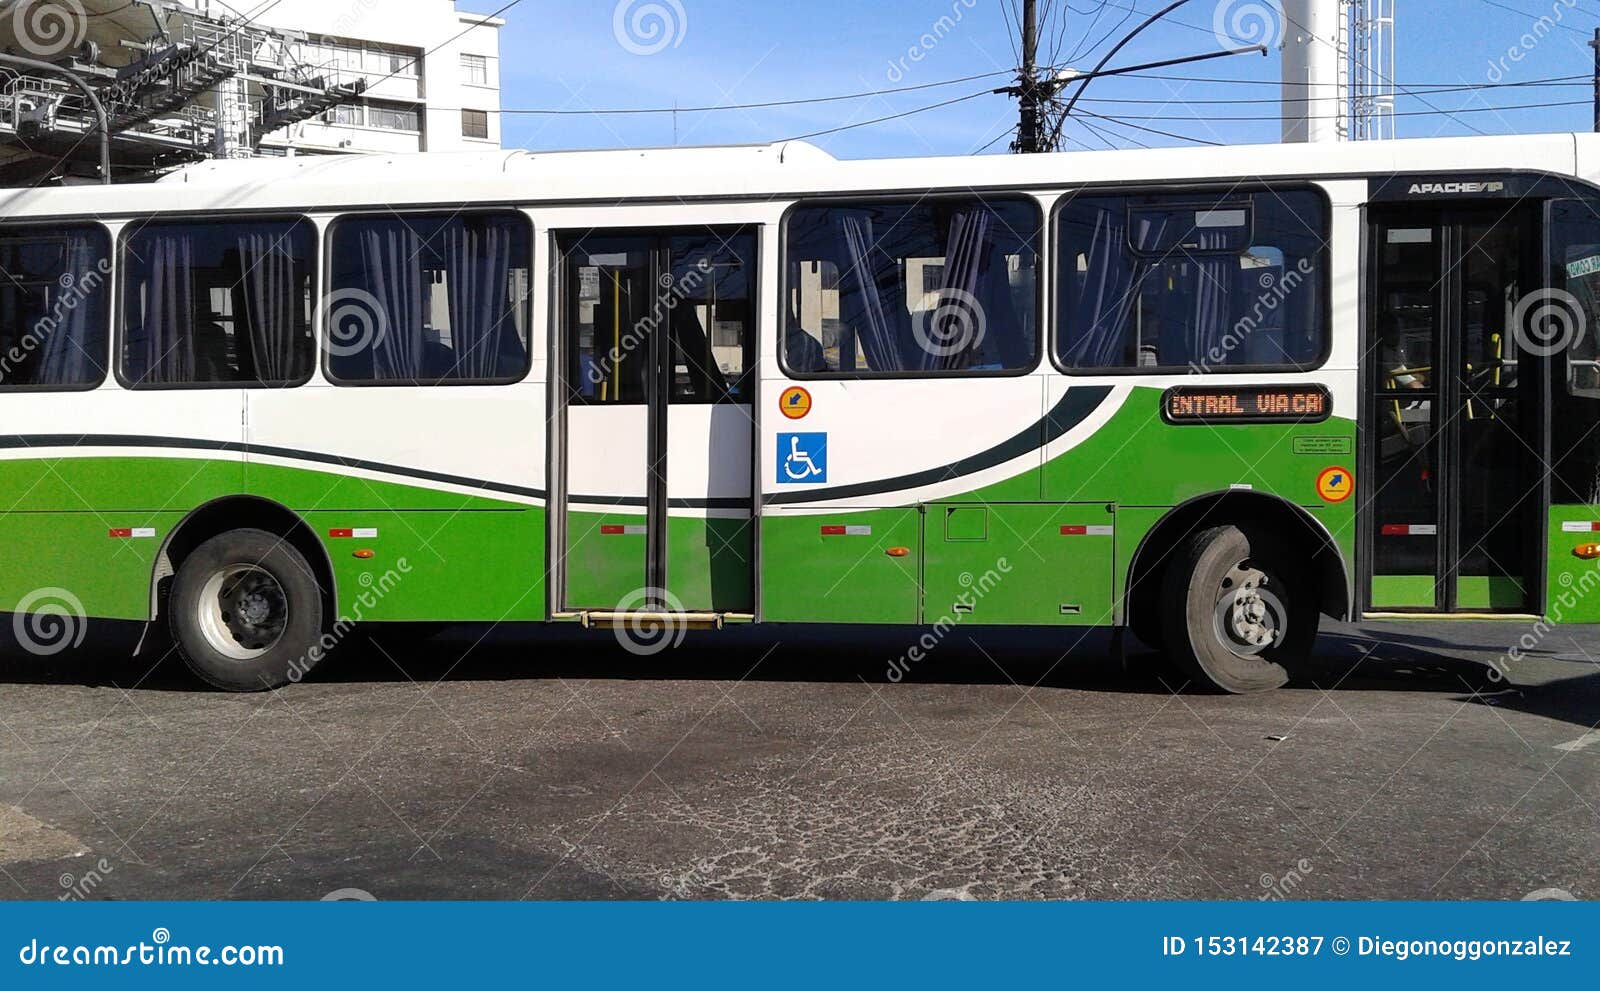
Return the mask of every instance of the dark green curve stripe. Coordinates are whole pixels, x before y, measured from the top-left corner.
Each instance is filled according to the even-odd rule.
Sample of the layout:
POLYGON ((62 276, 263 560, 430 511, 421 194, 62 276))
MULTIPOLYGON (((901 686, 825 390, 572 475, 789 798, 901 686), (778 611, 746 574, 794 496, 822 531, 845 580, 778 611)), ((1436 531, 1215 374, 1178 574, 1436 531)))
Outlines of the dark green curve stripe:
POLYGON ((881 480, 797 491, 784 491, 771 494, 764 499, 764 505, 798 504, 853 498, 913 489, 973 474, 1006 463, 1047 445, 1083 422, 1105 402, 1112 392, 1112 386, 1079 386, 1069 388, 1060 401, 1042 419, 1005 441, 984 451, 944 466, 881 480))
POLYGON ((137 435, 57 434, 53 435, 0 435, 0 449, 81 447, 156 448, 199 450, 265 455, 347 468, 351 468, 450 484, 487 491, 543 499, 547 497, 547 490, 507 484, 420 469, 302 450, 229 441, 137 435))

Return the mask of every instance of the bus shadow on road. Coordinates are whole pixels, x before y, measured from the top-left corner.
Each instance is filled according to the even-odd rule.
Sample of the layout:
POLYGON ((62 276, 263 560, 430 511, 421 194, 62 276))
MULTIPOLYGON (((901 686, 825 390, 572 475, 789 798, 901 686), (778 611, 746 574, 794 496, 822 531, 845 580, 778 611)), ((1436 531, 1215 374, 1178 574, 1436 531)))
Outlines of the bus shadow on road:
MULTIPOLYGON (((920 627, 827 627, 773 626, 685 632, 664 646, 641 646, 611 632, 568 627, 459 625, 423 637, 417 629, 396 625, 362 629, 306 681, 343 685, 451 681, 512 681, 544 679, 831 683, 860 681, 870 685, 1003 685, 1125 694, 1202 693, 1160 656, 1128 633, 1119 649, 1113 631, 975 627, 952 630, 929 645, 930 630, 920 627)), ((1290 690, 1329 692, 1403 692, 1441 694, 1536 713, 1588 726, 1600 720, 1600 667, 1570 663, 1552 668, 1556 675, 1534 684, 1497 678, 1498 654, 1484 645, 1340 624, 1320 637, 1313 662, 1290 684, 1290 690)), ((140 624, 95 623, 81 644, 45 656, 29 654, 9 635, 11 623, 0 624, 0 684, 59 684, 147 691, 209 692, 187 671, 165 638, 151 637, 136 657, 140 624)), ((1553 650, 1529 656, 1559 658, 1553 650)))

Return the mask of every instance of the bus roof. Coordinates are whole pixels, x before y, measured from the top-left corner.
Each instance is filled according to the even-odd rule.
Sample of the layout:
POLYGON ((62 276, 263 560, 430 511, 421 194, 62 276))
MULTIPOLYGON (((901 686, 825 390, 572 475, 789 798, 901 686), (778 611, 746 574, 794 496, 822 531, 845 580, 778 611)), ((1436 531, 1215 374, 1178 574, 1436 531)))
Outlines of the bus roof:
POLYGON ((1592 178, 1600 177, 1600 134, 1559 134, 1398 140, 1325 144, 1278 144, 1076 152, 1035 155, 840 160, 805 142, 742 146, 541 152, 522 151, 325 156, 207 162, 181 169, 151 184, 0 190, 0 215, 8 219, 55 216, 109 216, 189 211, 344 209, 365 204, 408 206, 470 202, 606 202, 719 198, 778 199, 806 195, 1008 187, 1044 188, 1133 181, 1163 183, 1267 177, 1327 177, 1419 173, 1538 171, 1592 178))

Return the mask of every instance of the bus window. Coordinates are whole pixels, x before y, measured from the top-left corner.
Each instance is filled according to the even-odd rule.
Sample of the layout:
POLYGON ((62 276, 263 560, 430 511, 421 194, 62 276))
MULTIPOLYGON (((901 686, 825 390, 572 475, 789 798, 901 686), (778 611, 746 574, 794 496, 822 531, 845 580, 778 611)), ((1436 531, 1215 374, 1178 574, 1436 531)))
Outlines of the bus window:
POLYGON ((244 223, 149 222, 123 236, 123 306, 122 377, 132 389, 232 384, 244 386, 292 385, 305 381, 312 373, 314 348, 311 327, 316 235, 310 222, 299 220, 244 223))
POLYGON ((1566 345, 1555 359, 1564 365, 1564 387, 1559 382, 1553 393, 1552 437, 1553 499, 1555 504, 1600 504, 1600 221, 1592 201, 1560 201, 1552 204, 1552 303, 1569 310, 1545 309, 1551 323, 1547 328, 1532 328, 1533 345, 1566 345))
POLYGON ((1202 373, 1217 368, 1281 367, 1304 368, 1318 364, 1327 349, 1326 248, 1329 226, 1327 204, 1317 192, 1303 190, 1248 193, 1117 196, 1085 195, 1070 199, 1059 212, 1059 325, 1055 355, 1063 369, 1082 371, 1130 370, 1202 373))
POLYGON ((341 218, 330 231, 331 278, 325 327, 328 374, 337 384, 398 384, 427 385, 509 383, 523 378, 531 366, 527 305, 530 297, 531 235, 526 218, 515 213, 470 213, 341 218))
POLYGON ((67 227, 49 229, 15 228, 0 230, 0 390, 91 388, 104 380, 110 293, 106 290, 110 268, 109 236, 98 226, 67 227))
POLYGON ((790 373, 801 376, 860 377, 893 374, 939 375, 1024 372, 1037 363, 1037 245, 1042 225, 1036 205, 1024 199, 932 198, 911 202, 801 206, 791 212, 785 228, 787 254, 784 362, 790 373))

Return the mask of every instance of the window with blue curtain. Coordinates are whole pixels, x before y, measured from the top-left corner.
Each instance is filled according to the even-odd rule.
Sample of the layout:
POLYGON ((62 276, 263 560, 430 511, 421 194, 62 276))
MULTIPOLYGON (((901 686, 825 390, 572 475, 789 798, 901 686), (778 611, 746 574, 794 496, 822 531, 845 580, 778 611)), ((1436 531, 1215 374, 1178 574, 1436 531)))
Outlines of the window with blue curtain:
POLYGON ((98 385, 106 378, 110 306, 111 247, 108 232, 96 225, 57 225, 49 228, 23 227, 0 229, 0 391, 86 389, 98 385))
POLYGON ((1058 324, 1056 362, 1069 371, 1135 370, 1200 374, 1256 368, 1310 368, 1322 361, 1328 347, 1327 248, 1330 220, 1325 198, 1311 190, 1261 191, 1112 196, 1088 194, 1071 197, 1059 211, 1057 274, 1058 324))
POLYGON ((791 211, 785 227, 786 255, 783 360, 788 373, 799 376, 868 377, 884 375, 935 376, 1020 373, 1034 368, 1038 358, 1037 269, 1042 220, 1036 203, 1024 198, 926 197, 913 201, 899 200, 802 206, 791 211))
POLYGON ((322 326, 328 374, 337 384, 400 384, 433 385, 510 382, 524 377, 530 368, 528 315, 531 263, 531 236, 526 217, 503 212, 341 218, 330 230, 330 283, 322 326))

